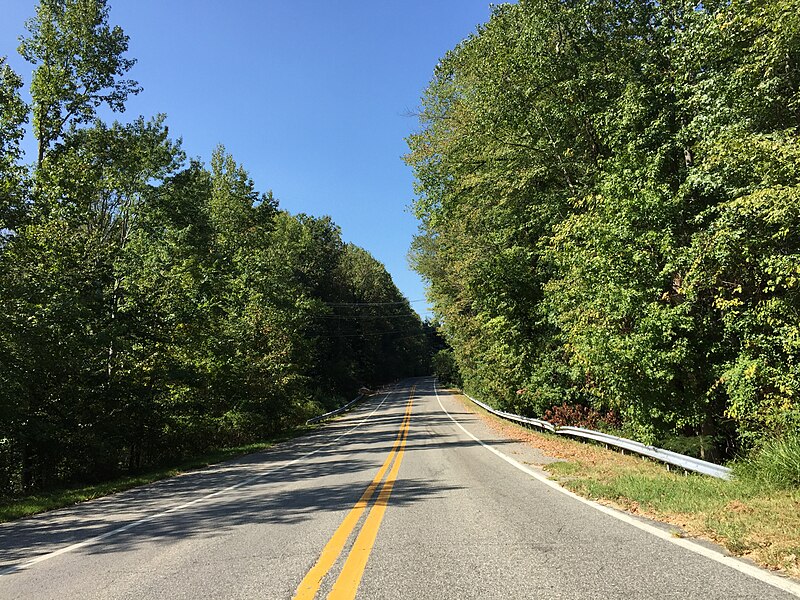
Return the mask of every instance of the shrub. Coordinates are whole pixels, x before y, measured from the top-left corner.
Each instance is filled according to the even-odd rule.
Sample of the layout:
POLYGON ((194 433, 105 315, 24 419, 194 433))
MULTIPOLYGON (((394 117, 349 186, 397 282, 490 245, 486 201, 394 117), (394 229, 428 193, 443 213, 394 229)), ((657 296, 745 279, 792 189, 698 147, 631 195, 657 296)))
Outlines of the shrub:
POLYGON ((741 478, 762 485, 782 489, 786 489, 800 487, 800 433, 794 432, 782 437, 771 438, 752 451, 748 457, 738 462, 735 466, 736 475, 741 478))
POLYGON ((574 426, 592 429, 618 429, 622 426, 619 417, 612 411, 603 414, 593 408, 578 404, 574 405, 569 405, 565 403, 559 406, 555 406, 545 411, 543 419, 557 426, 574 426))

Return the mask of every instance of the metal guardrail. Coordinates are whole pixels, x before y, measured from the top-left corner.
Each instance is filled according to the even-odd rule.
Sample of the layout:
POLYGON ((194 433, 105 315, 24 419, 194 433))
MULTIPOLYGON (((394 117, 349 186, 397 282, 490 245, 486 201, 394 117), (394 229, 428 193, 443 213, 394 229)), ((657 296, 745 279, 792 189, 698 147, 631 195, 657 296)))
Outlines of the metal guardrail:
POLYGON ((557 428, 556 433, 589 439, 630 451, 686 470, 724 479, 730 479, 733 475, 729 468, 713 463, 631 440, 592 430, 576 427, 566 426, 557 428))
POLYGON ((495 409, 492 407, 467 395, 470 400, 484 409, 491 413, 504 418, 521 423, 535 426, 554 433, 556 432, 556 427, 552 424, 546 421, 522 416, 495 409))
POLYGON ((341 407, 318 416, 307 420, 306 425, 314 424, 337 415, 343 413, 356 403, 361 400, 364 396, 364 394, 361 394, 354 399, 341 407))
POLYGON ((699 473, 722 479, 732 479, 732 471, 727 467, 681 454, 601 432, 578 427, 566 426, 556 426, 549 422, 538 419, 530 418, 498 410, 465 394, 474 403, 491 413, 505 419, 537 427, 556 434, 588 439, 647 457, 671 465, 676 466, 688 471, 699 473))

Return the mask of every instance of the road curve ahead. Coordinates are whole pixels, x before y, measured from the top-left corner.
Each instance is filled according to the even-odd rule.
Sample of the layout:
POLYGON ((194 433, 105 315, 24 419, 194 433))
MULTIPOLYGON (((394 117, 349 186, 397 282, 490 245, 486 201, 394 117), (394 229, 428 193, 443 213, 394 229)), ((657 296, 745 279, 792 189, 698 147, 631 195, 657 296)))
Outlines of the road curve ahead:
POLYGON ((532 449, 498 438, 454 398, 436 390, 432 378, 403 381, 388 393, 370 398, 344 417, 308 435, 265 452, 88 503, 0 526, 0 599, 43 599, 356 598, 372 599, 651 598, 753 599, 794 598, 797 585, 723 556, 716 550, 671 537, 663 528, 576 499, 546 482, 532 464, 547 460, 532 449))

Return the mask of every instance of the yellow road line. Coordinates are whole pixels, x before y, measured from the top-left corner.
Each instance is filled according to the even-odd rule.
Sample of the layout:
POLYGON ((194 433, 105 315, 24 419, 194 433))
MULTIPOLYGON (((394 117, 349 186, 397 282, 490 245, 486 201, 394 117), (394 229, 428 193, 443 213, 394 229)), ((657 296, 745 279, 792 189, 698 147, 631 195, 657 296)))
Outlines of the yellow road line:
POLYGON ((314 598, 321 584, 322 580, 339 557, 349 537, 369 503, 380 482, 389 468, 395 456, 397 449, 404 441, 404 433, 410 420, 414 388, 411 392, 412 397, 408 402, 403 421, 394 444, 381 468, 355 505, 342 522, 324 548, 318 560, 299 585, 294 596, 294 600, 310 600, 314 598))
MULTIPOLYGON (((374 505, 371 509, 364 524, 359 533, 342 570, 327 600, 349 600, 355 597, 380 526, 388 505, 389 498, 401 464, 410 423, 410 419, 405 423, 402 439, 394 463, 374 505)), ((409 405, 413 400, 413 389, 411 398, 409 405)))

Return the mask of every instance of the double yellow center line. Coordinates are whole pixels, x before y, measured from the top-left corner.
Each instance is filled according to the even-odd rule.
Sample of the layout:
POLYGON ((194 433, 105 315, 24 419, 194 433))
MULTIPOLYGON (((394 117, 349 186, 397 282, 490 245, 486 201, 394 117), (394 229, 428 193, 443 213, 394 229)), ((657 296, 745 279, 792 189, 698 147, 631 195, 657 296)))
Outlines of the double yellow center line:
POLYGON ((355 597, 387 506, 389 498, 401 464, 410 423, 415 387, 412 386, 403 421, 393 446, 381 468, 325 546, 318 560, 299 585, 294 596, 294 600, 309 600, 314 598, 320 587, 323 579, 340 556, 351 534, 355 528, 387 471, 390 471, 381 488, 376 501, 367 516, 355 541, 341 572, 328 596, 329 600, 351 599, 355 597))

